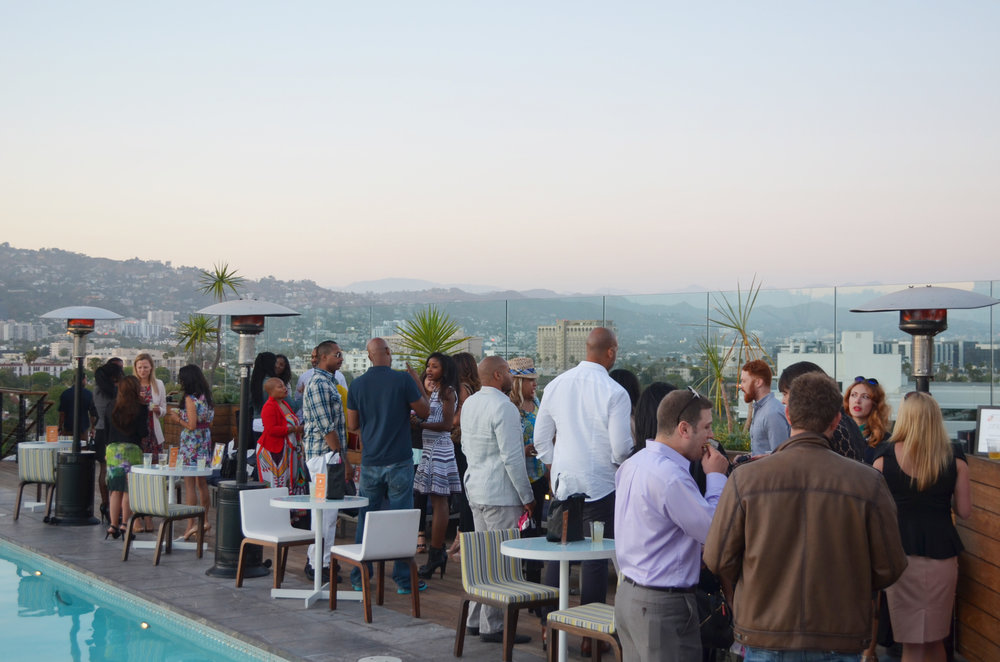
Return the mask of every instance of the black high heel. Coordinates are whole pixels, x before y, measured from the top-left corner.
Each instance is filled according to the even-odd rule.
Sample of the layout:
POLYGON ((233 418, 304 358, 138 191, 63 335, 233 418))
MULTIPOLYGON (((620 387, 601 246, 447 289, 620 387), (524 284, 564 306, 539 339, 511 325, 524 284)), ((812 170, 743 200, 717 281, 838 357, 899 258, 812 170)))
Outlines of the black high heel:
POLYGON ((121 536, 122 532, 118 529, 114 527, 109 527, 106 532, 105 539, 107 541, 108 536, 112 536, 116 540, 121 536))
MULTIPOLYGON (((127 534, 127 526, 121 526, 119 530, 119 535, 123 537, 127 534)), ((136 538, 135 532, 129 535, 129 541, 134 541, 136 538)), ((119 536, 115 536, 116 539, 119 536)))
POLYGON ((101 514, 101 520, 102 524, 104 523, 111 524, 111 520, 110 516, 109 507, 107 504, 101 504, 99 509, 101 514))
POLYGON ((440 548, 430 547, 428 555, 428 563, 418 569, 418 576, 423 579, 427 579, 431 578, 435 571, 440 567, 440 577, 443 578, 448 560, 447 549, 443 544, 440 548))

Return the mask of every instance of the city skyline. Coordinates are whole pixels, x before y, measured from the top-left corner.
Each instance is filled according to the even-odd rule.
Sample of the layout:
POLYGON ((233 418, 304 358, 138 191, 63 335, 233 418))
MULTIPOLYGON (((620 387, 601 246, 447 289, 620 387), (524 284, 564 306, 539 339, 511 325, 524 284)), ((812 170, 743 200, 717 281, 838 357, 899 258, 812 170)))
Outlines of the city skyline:
POLYGON ((734 288, 755 275, 770 288, 842 283, 918 283, 993 279, 992 247, 1000 142, 1000 91, 986 82, 1000 75, 1000 46, 993 37, 1000 5, 889 1, 884 3, 714 3, 709 6, 515 2, 493 7, 451 2, 365 4, 305 2, 289 7, 260 2, 118 7, 50 2, 0 4, 0 197, 6 240, 21 248, 52 247, 115 259, 137 257, 205 268, 224 260, 251 278, 307 279, 335 289, 356 281, 401 278, 563 292, 669 292, 734 288))

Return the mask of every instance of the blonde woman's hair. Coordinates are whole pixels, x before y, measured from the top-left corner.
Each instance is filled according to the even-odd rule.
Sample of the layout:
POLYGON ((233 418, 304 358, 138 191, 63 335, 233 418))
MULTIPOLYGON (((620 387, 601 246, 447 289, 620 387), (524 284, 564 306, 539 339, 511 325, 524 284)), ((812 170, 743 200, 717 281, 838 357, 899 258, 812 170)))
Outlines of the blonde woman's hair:
POLYGON ((523 392, 523 384, 527 379, 520 377, 514 377, 512 386, 509 397, 513 404, 520 408, 525 399, 523 392))
POLYGON ((906 395, 900 406, 892 437, 893 442, 902 444, 903 461, 907 467, 906 472, 918 490, 922 491, 933 485, 952 460, 953 454, 939 405, 931 395, 923 392, 912 392, 906 395))
POLYGON ((150 354, 145 352, 137 355, 133 362, 133 374, 137 373, 136 368, 137 363, 144 360, 149 362, 150 366, 150 376, 149 378, 151 391, 156 396, 160 395, 157 388, 155 373, 155 364, 150 354))

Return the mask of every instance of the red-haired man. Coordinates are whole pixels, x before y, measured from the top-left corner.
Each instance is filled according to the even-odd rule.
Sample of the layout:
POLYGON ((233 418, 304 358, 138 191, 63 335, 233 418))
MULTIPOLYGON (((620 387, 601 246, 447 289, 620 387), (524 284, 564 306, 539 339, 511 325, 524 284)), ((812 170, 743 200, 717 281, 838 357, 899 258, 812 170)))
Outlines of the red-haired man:
POLYGON ((751 360, 742 367, 739 388, 743 392, 745 402, 752 405, 753 410, 750 429, 751 443, 751 454, 755 456, 771 453, 790 436, 790 428, 786 418, 784 406, 771 394, 772 372, 767 363, 761 360, 751 360))

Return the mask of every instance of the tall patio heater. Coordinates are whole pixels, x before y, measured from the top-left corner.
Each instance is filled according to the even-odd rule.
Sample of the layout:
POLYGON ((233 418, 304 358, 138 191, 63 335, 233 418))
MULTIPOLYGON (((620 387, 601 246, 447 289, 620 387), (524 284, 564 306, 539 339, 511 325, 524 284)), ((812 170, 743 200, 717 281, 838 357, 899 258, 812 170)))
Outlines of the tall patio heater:
POLYGON ((76 362, 73 415, 73 440, 70 452, 57 453, 56 500, 55 516, 50 519, 51 524, 78 526, 99 524, 99 520, 93 516, 95 468, 95 452, 81 450, 81 432, 78 413, 81 406, 84 372, 84 361, 87 335, 95 330, 95 320, 121 319, 121 315, 99 307, 83 306, 62 307, 46 313, 40 317, 47 319, 67 319, 67 330, 74 338, 73 356, 76 362))
POLYGON ((990 306, 1000 303, 998 299, 970 291, 953 288, 927 285, 922 287, 912 287, 882 296, 851 310, 858 313, 899 311, 899 328, 912 336, 912 368, 917 391, 929 392, 929 383, 933 376, 933 337, 947 328, 947 309, 972 309, 990 306))
MULTIPOLYGON (((230 328, 239 335, 240 402, 238 426, 238 440, 236 477, 234 481, 223 481, 219 483, 217 507, 215 563, 206 573, 211 576, 231 578, 236 576, 240 548, 243 538, 240 513, 240 492, 244 490, 267 488, 267 483, 247 481, 246 457, 250 442, 251 428, 251 414, 250 373, 255 357, 255 338, 263 331, 266 317, 298 316, 297 312, 278 304, 250 299, 238 299, 218 303, 197 311, 201 315, 230 316, 230 328)), ((261 564, 262 556, 258 547, 254 554, 247 553, 244 565, 246 577, 259 577, 268 574, 268 569, 261 564)))

